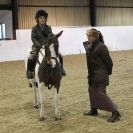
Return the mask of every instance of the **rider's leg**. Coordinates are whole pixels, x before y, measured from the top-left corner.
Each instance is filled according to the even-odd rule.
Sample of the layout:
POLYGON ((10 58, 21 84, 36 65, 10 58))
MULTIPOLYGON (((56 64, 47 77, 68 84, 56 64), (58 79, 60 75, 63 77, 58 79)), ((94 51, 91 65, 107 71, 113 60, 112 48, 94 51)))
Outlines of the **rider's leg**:
POLYGON ((62 73, 63 76, 66 76, 66 71, 64 70, 63 63, 63 57, 61 53, 59 53, 59 58, 63 72, 62 73))
POLYGON ((38 51, 33 47, 31 51, 30 52, 30 56, 28 58, 27 65, 27 69, 26 76, 29 80, 30 79, 34 77, 34 73, 37 60, 38 56, 37 57, 39 49, 38 51))
POLYGON ((27 69, 26 76, 28 79, 32 79, 34 75, 34 69, 33 71, 34 66, 34 62, 35 58, 34 60, 35 56, 36 55, 30 54, 30 56, 28 58, 27 65, 27 69))

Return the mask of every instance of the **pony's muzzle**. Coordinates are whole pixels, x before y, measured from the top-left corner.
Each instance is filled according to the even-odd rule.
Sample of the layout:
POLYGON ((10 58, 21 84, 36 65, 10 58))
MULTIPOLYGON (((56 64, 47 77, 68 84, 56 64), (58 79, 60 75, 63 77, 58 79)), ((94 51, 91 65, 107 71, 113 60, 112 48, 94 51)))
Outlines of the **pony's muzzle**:
POLYGON ((52 67, 52 63, 50 59, 47 59, 46 62, 49 67, 52 67))
POLYGON ((55 59, 46 59, 46 64, 50 67, 54 68, 56 66, 56 62, 55 59))

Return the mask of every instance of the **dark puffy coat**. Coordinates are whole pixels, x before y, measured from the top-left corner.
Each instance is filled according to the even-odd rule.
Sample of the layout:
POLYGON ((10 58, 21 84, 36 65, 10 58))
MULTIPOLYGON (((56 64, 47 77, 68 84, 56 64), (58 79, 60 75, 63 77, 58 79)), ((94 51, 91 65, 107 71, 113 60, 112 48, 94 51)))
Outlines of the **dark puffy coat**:
POLYGON ((98 40, 95 40, 92 45, 92 47, 88 47, 91 45, 87 42, 83 42, 83 44, 86 50, 86 55, 88 71, 88 81, 89 85, 96 87, 107 86, 109 85, 109 75, 113 74, 112 73, 112 70, 113 64, 112 60, 109 54, 109 52, 106 46, 107 45, 105 45, 98 40))
POLYGON ((44 30, 42 30, 40 25, 39 24, 35 25, 33 28, 32 26, 31 39, 33 43, 33 47, 38 48, 40 48, 47 43, 48 35, 48 34, 52 33, 52 30, 50 26, 46 25, 45 24, 43 29, 44 30))

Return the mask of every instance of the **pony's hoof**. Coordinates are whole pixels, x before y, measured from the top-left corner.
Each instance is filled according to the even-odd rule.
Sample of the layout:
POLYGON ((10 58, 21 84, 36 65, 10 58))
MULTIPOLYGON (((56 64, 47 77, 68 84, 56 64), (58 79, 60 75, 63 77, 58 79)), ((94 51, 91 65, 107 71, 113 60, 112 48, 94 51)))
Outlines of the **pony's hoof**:
POLYGON ((42 117, 38 120, 43 121, 46 119, 43 117, 42 117))
POLYGON ((55 121, 61 120, 62 118, 61 117, 59 118, 55 117, 55 121))
POLYGON ((36 109, 38 109, 39 108, 37 104, 36 106, 33 107, 36 109))

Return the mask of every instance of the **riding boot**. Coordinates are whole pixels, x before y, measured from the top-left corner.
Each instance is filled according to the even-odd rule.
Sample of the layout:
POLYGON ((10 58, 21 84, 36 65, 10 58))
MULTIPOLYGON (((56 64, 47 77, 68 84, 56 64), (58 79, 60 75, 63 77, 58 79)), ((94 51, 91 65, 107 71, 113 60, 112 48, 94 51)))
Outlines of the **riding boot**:
POLYGON ((65 76, 66 76, 66 71, 64 70, 63 63, 63 58, 61 54, 59 54, 59 59, 61 64, 62 70, 62 75, 65 76))
POLYGON ((32 79, 34 76, 36 63, 37 57, 36 55, 32 55, 32 58, 28 58, 27 67, 26 77, 29 79, 32 79))
POLYGON ((90 108, 92 109, 88 112, 85 112, 84 115, 89 116, 97 116, 98 114, 98 113, 97 109, 93 108, 90 108))
POLYGON ((116 110, 112 112, 112 116, 107 119, 107 122, 115 122, 119 120, 121 116, 121 114, 116 110))
POLYGON ((27 63, 27 67, 26 76, 28 79, 32 79, 33 77, 33 73, 32 68, 33 64, 33 60, 29 58, 27 63))

